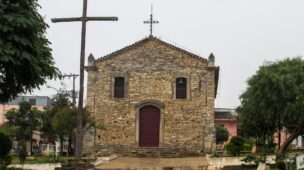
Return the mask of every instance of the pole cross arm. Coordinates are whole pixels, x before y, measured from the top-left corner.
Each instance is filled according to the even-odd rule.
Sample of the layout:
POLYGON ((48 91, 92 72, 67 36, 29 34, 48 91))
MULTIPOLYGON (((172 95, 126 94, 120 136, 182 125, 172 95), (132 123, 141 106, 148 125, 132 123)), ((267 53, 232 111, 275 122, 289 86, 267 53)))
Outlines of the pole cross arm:
MULTIPOLYGON (((144 24, 151 24, 151 21, 144 21, 144 24)), ((153 24, 158 24, 160 22, 156 21, 152 21, 153 24)))
MULTIPOLYGON (((54 23, 61 22, 69 22, 82 21, 83 19, 83 17, 74 17, 70 18, 54 18, 50 20, 54 23)), ((118 18, 116 17, 87 17, 86 16, 85 21, 118 21, 118 18)))

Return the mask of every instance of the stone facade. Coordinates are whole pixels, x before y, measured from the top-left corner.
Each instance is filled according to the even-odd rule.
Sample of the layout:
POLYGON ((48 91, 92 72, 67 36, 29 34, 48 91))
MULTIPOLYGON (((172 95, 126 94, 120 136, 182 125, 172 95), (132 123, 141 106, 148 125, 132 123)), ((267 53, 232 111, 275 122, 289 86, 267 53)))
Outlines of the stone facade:
MULTIPOLYGON (((119 154, 142 153, 142 154, 149 153, 153 156, 166 156, 166 153, 178 153, 178 156, 185 155, 198 155, 211 152, 215 148, 214 109, 214 101, 216 93, 219 68, 214 66, 214 56, 209 57, 210 61, 193 54, 153 37, 148 37, 131 45, 106 56, 95 60, 90 56, 89 66, 86 69, 88 73, 87 96, 87 107, 90 114, 97 122, 105 127, 103 130, 97 129, 95 137, 91 136, 95 141, 95 145, 104 152, 111 152, 119 154), (139 121, 140 109, 146 106, 152 106, 160 109, 159 136, 159 143, 158 147, 139 147, 140 134, 140 123, 139 121), (114 98, 114 80, 116 76, 125 77, 125 85, 124 98, 114 98), (187 79, 186 99, 176 99, 176 80, 179 76, 187 79)), ((90 140, 88 134, 84 140, 84 144, 90 140)), ((85 148, 92 147, 85 145, 85 148)))

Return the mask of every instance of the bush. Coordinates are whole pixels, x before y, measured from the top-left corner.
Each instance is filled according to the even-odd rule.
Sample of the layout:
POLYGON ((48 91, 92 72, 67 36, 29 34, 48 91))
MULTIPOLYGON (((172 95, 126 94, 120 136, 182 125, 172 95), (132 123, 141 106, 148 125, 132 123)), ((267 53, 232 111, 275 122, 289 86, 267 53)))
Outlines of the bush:
POLYGON ((258 159, 255 155, 251 154, 247 154, 249 155, 245 155, 247 156, 240 161, 242 161, 246 163, 253 164, 258 164, 258 159))
POLYGON ((233 156, 239 156, 241 152, 244 148, 244 142, 245 142, 243 138, 238 136, 234 136, 236 137, 232 137, 228 144, 225 145, 225 149, 227 150, 228 154, 232 155, 233 156))
POLYGON ((276 163, 276 165, 279 169, 284 170, 286 169, 285 162, 284 163, 285 155, 280 155, 282 156, 277 156, 275 161, 276 163))
POLYGON ((20 145, 18 155, 19 159, 22 164, 25 162, 27 154, 27 152, 25 144, 24 143, 20 145))
POLYGON ((243 146, 244 146, 244 150, 247 151, 251 151, 252 150, 253 144, 249 142, 245 142, 243 146))
POLYGON ((12 148, 12 144, 10 139, 9 138, 9 137, 2 133, 0 133, 0 157, 4 157, 7 156, 12 148))
POLYGON ((12 144, 10 139, 9 138, 9 137, 2 133, 0 133, 0 170, 6 169, 7 165, 9 165, 11 161, 11 158, 9 154, 11 149, 12 149, 12 144))
POLYGON ((10 155, 6 155, 6 156, 0 158, 0 170, 6 170, 7 166, 11 163, 11 156, 10 155))
POLYGON ((224 127, 217 125, 215 125, 216 131, 216 143, 219 144, 217 143, 222 143, 228 140, 229 134, 228 130, 224 127))

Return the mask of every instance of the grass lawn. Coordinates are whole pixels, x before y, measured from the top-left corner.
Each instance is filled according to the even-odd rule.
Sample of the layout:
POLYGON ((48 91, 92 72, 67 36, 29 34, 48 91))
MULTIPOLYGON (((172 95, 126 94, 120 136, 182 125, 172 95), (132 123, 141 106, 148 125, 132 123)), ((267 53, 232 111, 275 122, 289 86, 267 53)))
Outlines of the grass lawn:
MULTIPOLYGON (((36 157, 30 157, 30 158, 34 158, 32 159, 28 159, 29 157, 28 156, 25 162, 23 163, 26 164, 47 163, 61 163, 68 162, 66 161, 74 158, 72 157, 59 157, 56 159, 55 157, 47 156, 40 156, 36 157)), ((12 164, 20 164, 19 158, 15 156, 13 157, 12 158, 12 164)))

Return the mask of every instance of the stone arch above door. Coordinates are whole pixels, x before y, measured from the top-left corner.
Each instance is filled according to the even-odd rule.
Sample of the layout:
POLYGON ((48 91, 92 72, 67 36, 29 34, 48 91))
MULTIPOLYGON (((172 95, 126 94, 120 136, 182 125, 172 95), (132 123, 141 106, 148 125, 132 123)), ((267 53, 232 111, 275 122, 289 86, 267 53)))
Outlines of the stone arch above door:
POLYGON ((151 106, 156 108, 159 109, 160 118, 159 125, 159 146, 157 147, 162 147, 163 145, 163 132, 164 124, 163 126, 164 120, 164 109, 165 105, 163 103, 156 100, 150 99, 151 100, 146 100, 138 103, 135 105, 136 115, 136 135, 135 144, 137 147, 141 146, 139 145, 140 133, 140 111, 142 108, 151 106))
POLYGON ((152 105, 159 108, 160 109, 164 109, 165 105, 161 102, 157 100, 151 99, 147 100, 145 100, 140 102, 135 105, 136 110, 137 109, 141 109, 140 108, 148 105, 152 105))

